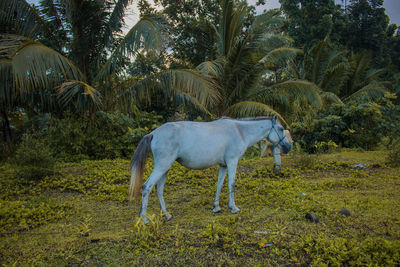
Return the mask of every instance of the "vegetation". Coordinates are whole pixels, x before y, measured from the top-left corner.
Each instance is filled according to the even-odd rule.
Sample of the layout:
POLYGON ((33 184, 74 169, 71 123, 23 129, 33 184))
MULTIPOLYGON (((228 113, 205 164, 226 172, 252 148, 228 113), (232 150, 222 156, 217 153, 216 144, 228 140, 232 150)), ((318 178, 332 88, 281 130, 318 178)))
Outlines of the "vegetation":
MULTIPOLYGON (((339 6, 332 0, 280 0, 281 8, 259 13, 245 1, 231 0, 154 0, 157 9, 146 0, 137 1, 141 19, 124 35, 122 31, 130 0, 42 0, 35 6, 25 0, 0 0, 0 187, 0 262, 6 265, 300 265, 363 265, 400 266, 398 174, 400 149, 398 134, 400 130, 400 27, 390 24, 381 0, 350 0, 339 6), (180 120, 208 121, 222 117, 267 116, 276 113, 291 132, 295 142, 291 154, 284 158, 284 170, 273 171, 271 158, 260 159, 257 145, 251 147, 238 167, 237 200, 243 211, 239 214, 212 214, 210 206, 215 187, 216 168, 193 172, 177 164, 170 170, 165 194, 167 203, 175 218, 164 224, 153 193, 150 202, 150 226, 146 227, 136 217, 140 205, 128 206, 128 160, 141 138, 165 122, 180 120), (319 217, 319 223, 311 223, 305 216, 309 212, 319 217), (350 210, 349 218, 337 213, 343 208, 350 210)), ((151 159, 146 167, 146 178, 151 170, 151 159)), ((223 194, 221 201, 226 203, 227 195, 223 194)))
MULTIPOLYGON (((22 183, 15 174, 11 165, 3 164, 0 169, 1 181, 1 224, 0 259, 2 263, 22 265, 78 265, 82 264, 99 265, 103 264, 144 265, 170 264, 179 265, 249 264, 286 265, 296 264, 361 265, 381 265, 394 266, 400 263, 399 218, 398 177, 399 169, 385 166, 385 152, 349 152, 323 154, 313 159, 314 165, 301 167, 292 155, 284 158, 285 167, 280 174, 273 173, 272 159, 245 159, 239 163, 237 185, 237 202, 243 211, 237 215, 232 215, 226 207, 221 214, 213 214, 211 204, 215 189, 217 168, 199 171, 189 170, 177 164, 169 172, 165 195, 167 205, 174 216, 171 221, 163 222, 159 209, 158 201, 154 193, 150 197, 151 226, 145 227, 137 217, 140 205, 128 205, 128 161, 120 159, 57 164, 57 173, 35 183, 22 183), (310 222, 304 217, 309 211, 319 217, 319 223, 310 222), (343 208, 350 210, 349 218, 337 213, 343 208), (364 164, 367 168, 359 170, 352 169, 355 164, 364 164)), ((227 204, 228 193, 223 189, 221 202, 227 204)), ((150 173, 153 165, 150 161, 146 168, 146 174, 150 173)))

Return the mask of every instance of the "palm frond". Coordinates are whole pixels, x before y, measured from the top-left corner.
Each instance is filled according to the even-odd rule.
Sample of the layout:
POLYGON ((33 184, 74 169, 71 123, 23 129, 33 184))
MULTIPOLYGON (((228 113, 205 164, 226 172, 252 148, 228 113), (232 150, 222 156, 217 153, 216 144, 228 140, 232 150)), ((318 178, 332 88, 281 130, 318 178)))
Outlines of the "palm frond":
POLYGON ((373 81, 379 80, 380 77, 387 72, 387 69, 383 68, 379 69, 372 69, 366 72, 365 79, 365 80, 370 82, 373 81))
POLYGON ((369 52, 365 51, 362 52, 350 58, 350 64, 352 68, 351 76, 349 80, 350 84, 350 92, 352 92, 356 91, 367 84, 369 82, 365 81, 364 76, 366 71, 369 67, 371 63, 371 56, 369 52))
POLYGON ((115 5, 106 25, 106 29, 105 30, 103 40, 104 38, 104 46, 107 47, 111 42, 113 37, 113 33, 120 30, 124 22, 124 19, 125 11, 127 7, 131 2, 132 4, 132 0, 118 0, 115 4, 115 5))
POLYGON ((318 87, 313 83, 303 80, 297 80, 293 81, 287 81, 275 84, 269 88, 277 93, 282 93, 287 95, 293 101, 296 99, 303 98, 314 107, 319 108, 322 106, 323 102, 321 98, 320 91, 318 87))
POLYGON ((344 99, 345 102, 363 95, 367 95, 373 99, 378 98, 383 96, 388 92, 389 92, 387 88, 384 87, 381 83, 377 82, 372 82, 352 94, 344 99))
POLYGON ((84 77, 72 62, 57 52, 37 42, 21 36, 7 34, 0 37, 0 59, 4 61, 8 61, 12 66, 13 77, 1 77, 4 79, 8 79, 13 80, 14 88, 21 91, 26 90, 28 91, 35 88, 49 88, 68 79, 82 80, 84 77))
POLYGON ((139 22, 130 30, 110 57, 105 64, 104 64, 95 78, 96 81, 101 81, 105 77, 113 73, 119 74, 122 60, 124 56, 130 57, 134 56, 137 51, 141 49, 160 49, 164 43, 164 35, 166 28, 166 23, 165 18, 159 15, 153 15, 147 15, 141 18, 139 22))
POLYGON ((264 116, 269 116, 274 115, 276 114, 280 119, 283 122, 287 125, 287 124, 283 117, 276 111, 271 107, 265 104, 259 102, 253 101, 242 101, 231 106, 225 111, 228 116, 239 118, 247 117, 264 116))
POLYGON ((207 74, 212 76, 217 77, 221 76, 223 74, 223 70, 225 61, 223 57, 219 57, 218 59, 211 61, 206 61, 198 65, 196 68, 199 71, 207 73, 207 74))
POLYGON ((289 59, 289 62, 287 70, 290 76, 290 78, 299 79, 304 79, 304 78, 301 71, 302 69, 300 65, 300 68, 298 67, 293 59, 289 59))
POLYGON ((286 61, 292 58, 298 54, 302 53, 302 50, 294 48, 290 48, 282 47, 281 48, 277 48, 271 51, 260 60, 260 63, 264 64, 268 66, 273 66, 277 64, 282 64, 286 63, 286 61))
POLYGON ((70 80, 63 83, 58 89, 58 98, 59 102, 64 108, 72 105, 77 110, 81 112, 86 111, 92 109, 98 109, 101 102, 101 96, 99 92, 94 88, 86 83, 76 80, 70 80))
POLYGON ((281 17, 280 14, 281 12, 278 10, 274 10, 276 11, 272 11, 257 15, 249 28, 250 29, 249 33, 252 34, 260 30, 262 33, 265 32, 265 29, 271 26, 277 26, 282 25, 286 22, 285 18, 281 17))
POLYGON ((17 34, 23 36, 30 38, 35 38, 40 32, 47 33, 46 35, 50 37, 49 31, 43 18, 39 15, 38 11, 29 4, 24 0, 10 0, 4 1, 0 1, 0 24, 6 29, 2 29, 2 32, 17 34))
POLYGON ((319 77, 321 77, 321 73, 326 68, 321 66, 323 65, 321 64, 326 64, 331 49, 331 45, 329 41, 329 39, 324 39, 312 47, 308 53, 312 64, 308 64, 310 69, 306 72, 309 74, 307 77, 308 80, 317 84, 318 84, 319 77))
POLYGON ((154 91, 161 90, 165 95, 169 96, 184 95, 188 101, 195 99, 194 105, 198 107, 206 107, 202 110, 208 111, 206 110, 216 105, 220 100, 219 87, 212 78, 207 76, 203 73, 194 70, 186 69, 176 69, 174 70, 168 70, 155 74, 151 75, 139 80, 132 80, 130 86, 127 84, 123 85, 127 90, 121 95, 127 105, 129 100, 131 101, 150 101, 149 97, 154 91))
POLYGON ((248 10, 247 4, 244 2, 237 2, 230 0, 222 0, 221 3, 222 13, 220 17, 220 21, 217 34, 218 38, 218 50, 219 56, 227 56, 230 50, 235 47, 238 40, 238 36, 240 36, 240 32, 242 31, 242 27, 246 17, 248 10))
POLYGON ((200 104, 206 107, 212 107, 220 101, 220 96, 218 86, 212 78, 205 75, 199 72, 193 70, 185 69, 177 69, 173 70, 168 70, 160 73, 158 76, 160 80, 161 86, 162 89, 168 92, 178 92, 178 93, 182 92, 190 95, 196 98, 200 104))
POLYGON ((334 93, 330 92, 326 92, 322 91, 323 92, 320 92, 321 97, 324 103, 329 104, 343 104, 343 101, 334 93))
POLYGON ((326 92, 331 92, 337 94, 339 94, 340 90, 348 79, 349 70, 349 66, 347 62, 341 62, 327 69, 323 76, 323 78, 320 84, 319 85, 322 90, 326 92))
POLYGON ((287 36, 268 33, 264 32, 264 36, 260 43, 259 47, 262 54, 265 54, 275 49, 282 47, 288 47, 293 43, 293 39, 291 37, 287 36))
POLYGON ((180 92, 176 94, 175 97, 178 101, 178 102, 182 103, 186 105, 190 105, 194 106, 198 110, 203 112, 212 117, 212 114, 207 107, 203 105, 193 96, 187 93, 183 92, 180 92))

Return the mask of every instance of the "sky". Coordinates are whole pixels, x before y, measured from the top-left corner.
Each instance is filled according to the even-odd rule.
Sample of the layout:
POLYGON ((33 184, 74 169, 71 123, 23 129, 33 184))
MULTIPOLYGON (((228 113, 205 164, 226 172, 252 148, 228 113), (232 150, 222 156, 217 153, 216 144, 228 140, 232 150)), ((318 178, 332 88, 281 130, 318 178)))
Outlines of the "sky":
MULTIPOLYGON (((386 10, 386 14, 390 17, 390 23, 396 24, 400 27, 400 0, 384 0, 384 6, 386 10)), ((137 21, 139 16, 139 12, 136 7, 135 1, 128 10, 127 15, 126 22, 127 26, 125 30, 126 31, 134 25, 137 21)), ((262 13, 264 9, 280 8, 279 0, 266 0, 266 5, 262 6, 258 6, 256 9, 258 13, 262 13)), ((258 0, 248 0, 249 4, 255 5, 258 0)), ((40 0, 27 0, 27 2, 37 4, 40 0)), ((341 0, 335 0, 336 4, 341 4, 344 2, 341 0)), ((152 2, 152 0, 149 1, 152 2)))

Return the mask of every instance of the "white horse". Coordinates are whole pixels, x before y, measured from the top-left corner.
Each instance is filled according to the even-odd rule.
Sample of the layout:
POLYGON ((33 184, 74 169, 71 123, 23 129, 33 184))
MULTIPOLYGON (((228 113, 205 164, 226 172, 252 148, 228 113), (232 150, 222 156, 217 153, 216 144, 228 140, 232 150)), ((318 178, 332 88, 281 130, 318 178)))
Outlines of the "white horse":
POLYGON ((216 194, 213 202, 214 212, 220 212, 219 197, 226 174, 228 171, 229 197, 228 205, 232 213, 239 213, 239 209, 235 204, 234 196, 235 186, 235 176, 238 162, 248 148, 264 138, 268 139, 274 146, 273 150, 275 166, 281 168, 280 150, 285 154, 289 152, 291 145, 284 133, 284 129, 275 116, 273 118, 263 117, 240 119, 223 118, 215 121, 207 122, 199 122, 183 121, 166 123, 142 138, 135 151, 131 163, 131 177, 129 193, 131 200, 133 195, 138 198, 140 194, 140 188, 143 182, 143 174, 145 163, 149 149, 151 148, 154 160, 154 168, 151 174, 142 187, 142 197, 141 208, 139 216, 147 223, 146 215, 149 195, 154 185, 156 185, 157 194, 162 211, 167 221, 173 217, 167 212, 163 196, 164 186, 168 172, 175 160, 187 168, 198 169, 204 169, 217 164, 220 165, 216 194))

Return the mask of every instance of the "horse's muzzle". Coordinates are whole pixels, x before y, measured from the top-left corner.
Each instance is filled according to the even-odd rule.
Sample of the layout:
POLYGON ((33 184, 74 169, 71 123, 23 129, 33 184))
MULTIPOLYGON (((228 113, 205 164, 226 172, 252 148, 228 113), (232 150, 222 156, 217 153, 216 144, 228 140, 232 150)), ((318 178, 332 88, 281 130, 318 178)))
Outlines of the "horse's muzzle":
POLYGON ((282 145, 281 150, 283 154, 288 154, 292 146, 290 143, 286 143, 282 145))

